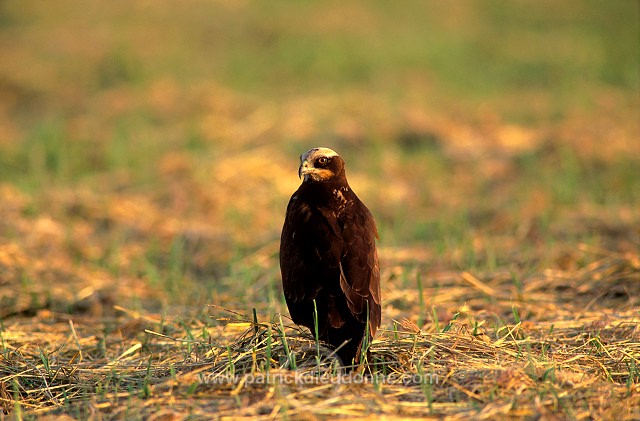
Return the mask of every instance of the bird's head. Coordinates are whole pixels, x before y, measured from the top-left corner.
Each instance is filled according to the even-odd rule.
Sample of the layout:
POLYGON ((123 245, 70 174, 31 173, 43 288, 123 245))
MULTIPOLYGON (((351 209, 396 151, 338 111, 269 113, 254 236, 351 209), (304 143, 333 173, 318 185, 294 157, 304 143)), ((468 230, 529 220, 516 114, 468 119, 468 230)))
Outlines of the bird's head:
POLYGON ((303 154, 300 158, 301 164, 298 172, 300 178, 304 177, 304 181, 323 182, 333 181, 345 176, 345 162, 336 152, 331 149, 322 147, 314 148, 303 154))

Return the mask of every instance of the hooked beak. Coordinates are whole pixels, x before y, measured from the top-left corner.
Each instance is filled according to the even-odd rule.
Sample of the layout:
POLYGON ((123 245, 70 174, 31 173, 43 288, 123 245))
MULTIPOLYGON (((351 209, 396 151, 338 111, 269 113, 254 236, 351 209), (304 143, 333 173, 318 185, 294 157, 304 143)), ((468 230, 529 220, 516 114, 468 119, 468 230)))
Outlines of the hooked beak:
POLYGON ((310 172, 309 163, 307 160, 304 160, 301 164, 298 171, 299 178, 302 178, 302 176, 307 174, 310 172))

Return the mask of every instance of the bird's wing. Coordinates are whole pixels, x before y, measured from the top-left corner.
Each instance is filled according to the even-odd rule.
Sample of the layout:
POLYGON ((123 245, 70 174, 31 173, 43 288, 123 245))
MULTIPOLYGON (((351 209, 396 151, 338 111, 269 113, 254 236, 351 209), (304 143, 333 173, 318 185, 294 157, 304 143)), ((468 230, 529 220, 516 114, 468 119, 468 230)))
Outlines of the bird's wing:
POLYGON ((292 199, 288 206, 281 239, 280 256, 284 295, 293 302, 312 301, 326 284, 326 280, 333 277, 337 280, 339 272, 340 254, 343 247, 336 216, 330 212, 311 207, 302 201, 292 199))
POLYGON ((380 277, 378 260, 375 243, 377 231, 372 215, 362 202, 356 199, 354 211, 345 220, 342 235, 344 243, 344 249, 340 264, 341 273, 340 286, 346 297, 349 309, 361 322, 365 322, 367 318, 367 307, 369 307, 369 319, 374 333, 380 322, 380 277))

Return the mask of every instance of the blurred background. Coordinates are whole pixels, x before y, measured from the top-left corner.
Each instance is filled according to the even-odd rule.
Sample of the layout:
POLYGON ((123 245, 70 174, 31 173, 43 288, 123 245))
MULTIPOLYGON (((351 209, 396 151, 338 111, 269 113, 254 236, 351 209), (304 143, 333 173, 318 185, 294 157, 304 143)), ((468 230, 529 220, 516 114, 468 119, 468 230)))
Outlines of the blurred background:
POLYGON ((410 307, 394 289, 415 288, 416 276, 461 270, 534 272, 550 268, 572 269, 588 263, 579 247, 637 253, 640 200, 640 47, 640 7, 638 1, 402 1, 213 1, 8 1, 0 1, 0 317, 46 309, 104 314, 115 304, 152 311, 180 308, 198 313, 210 302, 241 310, 284 311, 277 255, 280 232, 288 199, 298 186, 298 155, 315 146, 332 147, 346 159, 349 182, 377 218, 381 237, 379 245, 388 307, 410 307))

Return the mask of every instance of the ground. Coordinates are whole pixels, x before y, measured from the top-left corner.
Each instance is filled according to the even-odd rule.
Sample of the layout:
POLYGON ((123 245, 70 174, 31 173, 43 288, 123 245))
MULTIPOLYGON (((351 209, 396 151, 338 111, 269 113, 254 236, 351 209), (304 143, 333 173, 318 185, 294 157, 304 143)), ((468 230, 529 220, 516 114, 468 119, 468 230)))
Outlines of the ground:
POLYGON ((0 413, 19 420, 62 415, 76 419, 287 418, 299 419, 447 417, 457 419, 640 419, 640 154, 638 30, 638 3, 458 1, 450 3, 407 1, 402 8, 375 2, 192 2, 99 2, 84 8, 63 0, 52 10, 33 2, 4 1, 0 7, 0 316, 0 413), (297 187, 298 155, 315 146, 332 147, 345 158, 350 184, 379 223, 383 325, 371 347, 370 370, 344 377, 328 349, 290 321, 280 284, 277 249, 287 201, 297 187))

